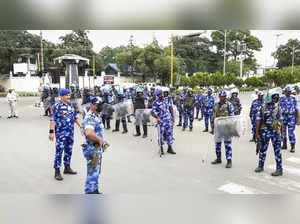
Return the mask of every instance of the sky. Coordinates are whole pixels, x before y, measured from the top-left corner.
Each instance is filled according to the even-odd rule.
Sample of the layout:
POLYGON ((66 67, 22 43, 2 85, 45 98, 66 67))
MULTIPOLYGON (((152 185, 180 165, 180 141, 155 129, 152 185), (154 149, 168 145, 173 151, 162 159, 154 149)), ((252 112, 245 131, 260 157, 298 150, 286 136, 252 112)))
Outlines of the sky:
MULTIPOLYGON (((130 36, 133 35, 133 44, 141 47, 148 44, 152 42, 154 36, 158 41, 160 45, 165 46, 169 45, 171 34, 176 35, 184 35, 199 32, 204 32, 201 30, 90 30, 89 34, 89 38, 92 42, 94 47, 93 47, 95 52, 99 52, 102 48, 106 46, 115 47, 122 45, 127 45, 129 40, 130 36)), ((286 44, 289 39, 300 39, 300 30, 251 30, 251 34, 257 37, 261 40, 263 46, 260 52, 255 52, 255 56, 260 66, 274 66, 274 58, 271 56, 272 52, 276 51, 276 45, 286 44), (276 34, 281 34, 277 39, 276 34)), ((59 43, 59 37, 71 32, 71 30, 43 30, 43 38, 47 40, 55 43, 59 43)), ((29 32, 39 35, 40 31, 38 30, 29 30, 29 32)), ((206 30, 205 36, 209 37, 211 32, 206 30)))

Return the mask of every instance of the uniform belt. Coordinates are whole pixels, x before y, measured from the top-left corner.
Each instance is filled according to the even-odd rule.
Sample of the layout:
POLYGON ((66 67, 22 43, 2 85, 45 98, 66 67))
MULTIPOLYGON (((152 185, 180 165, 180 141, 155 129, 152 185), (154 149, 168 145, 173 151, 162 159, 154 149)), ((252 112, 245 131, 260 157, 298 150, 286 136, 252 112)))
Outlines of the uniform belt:
POLYGON ((291 115, 295 115, 295 113, 283 113, 284 116, 291 115))

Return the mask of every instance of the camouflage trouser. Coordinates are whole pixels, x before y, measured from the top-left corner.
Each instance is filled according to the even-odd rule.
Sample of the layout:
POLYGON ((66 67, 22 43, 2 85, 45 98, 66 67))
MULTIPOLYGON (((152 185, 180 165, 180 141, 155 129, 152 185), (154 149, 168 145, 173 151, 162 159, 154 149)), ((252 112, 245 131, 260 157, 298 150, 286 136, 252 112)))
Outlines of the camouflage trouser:
POLYGON ((194 114, 194 108, 190 109, 184 109, 184 121, 183 128, 187 128, 188 124, 188 120, 189 122, 189 127, 192 128, 193 128, 194 114))
POLYGON ((285 129, 288 129, 288 132, 289 140, 291 144, 295 144, 296 142, 295 134, 294 134, 296 123, 296 119, 295 115, 286 115, 288 116, 284 116, 283 127, 283 131, 284 141, 286 144, 287 140, 287 130, 285 129))
POLYGON ((64 164, 65 166, 69 166, 71 161, 72 151, 74 140, 74 138, 73 137, 69 137, 64 136, 60 137, 57 137, 56 140, 56 151, 54 163, 54 168, 61 168, 62 154, 64 151, 64 164))
POLYGON ((196 109, 196 118, 197 120, 199 116, 199 112, 201 112, 201 120, 203 117, 203 108, 201 106, 197 106, 196 109))
POLYGON ((207 130, 209 126, 209 122, 211 125, 212 128, 213 126, 213 118, 212 120, 213 115, 211 114, 205 113, 205 127, 207 130))
POLYGON ((261 149, 259 153, 259 167, 264 167, 268 146, 271 139, 273 145, 275 156, 277 170, 282 170, 282 164, 281 145, 281 139, 280 134, 277 133, 274 129, 268 128, 266 129, 264 129, 262 133, 262 145, 261 149))
MULTIPOLYGON (((226 158, 227 160, 232 158, 232 143, 231 139, 228 139, 224 140, 224 141, 226 156, 226 158)), ((222 142, 216 142, 216 154, 217 158, 221 158, 221 148, 222 142)))
POLYGON ((167 143, 169 146, 173 144, 173 125, 171 120, 167 122, 163 121, 158 127, 159 136, 158 137, 158 142, 160 146, 163 146, 164 144, 164 134, 166 137, 167 143))
POLYGON ((253 115, 251 118, 252 130, 252 134, 255 135, 256 133, 257 122, 256 119, 256 115, 253 115))
POLYGON ((87 161, 87 176, 85 184, 85 193, 90 193, 96 191, 94 190, 98 190, 98 188, 99 182, 98 184, 100 174, 101 172, 102 152, 99 150, 95 152, 95 148, 91 143, 84 148, 83 149, 83 154, 87 161), (96 163, 93 161, 95 158, 93 158, 93 157, 96 152, 96 155, 96 163))
POLYGON ((182 124, 183 110, 182 106, 183 105, 179 104, 177 105, 177 109, 179 113, 179 124, 181 125, 182 124))

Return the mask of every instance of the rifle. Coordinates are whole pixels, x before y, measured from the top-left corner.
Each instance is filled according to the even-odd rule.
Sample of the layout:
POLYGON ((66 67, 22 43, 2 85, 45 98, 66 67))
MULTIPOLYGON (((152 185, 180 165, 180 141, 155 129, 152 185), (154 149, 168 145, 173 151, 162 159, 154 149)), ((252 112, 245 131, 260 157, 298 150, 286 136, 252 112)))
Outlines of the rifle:
MULTIPOLYGON (((100 163, 101 165, 101 160, 99 164, 99 161, 100 159, 98 153, 101 149, 100 145, 98 143, 94 143, 94 149, 92 155, 88 158, 91 159, 91 164, 92 172, 100 163)), ((106 142, 104 140, 102 147, 104 153, 106 150, 110 145, 106 142)), ((88 146, 85 144, 80 145, 84 148, 88 146)), ((101 158, 102 160, 102 157, 101 158)))
POLYGON ((262 130, 259 130, 259 135, 261 140, 256 142, 256 155, 258 155, 262 150, 263 145, 262 138, 262 130))

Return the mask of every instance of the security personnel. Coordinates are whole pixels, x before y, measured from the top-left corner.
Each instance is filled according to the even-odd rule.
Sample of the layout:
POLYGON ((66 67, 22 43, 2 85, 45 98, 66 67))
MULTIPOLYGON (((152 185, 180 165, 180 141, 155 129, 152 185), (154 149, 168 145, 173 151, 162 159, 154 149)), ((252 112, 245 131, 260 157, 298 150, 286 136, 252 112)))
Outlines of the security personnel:
MULTIPOLYGON (((131 100, 132 101, 133 96, 131 91, 128 89, 124 89, 125 93, 124 96, 125 94, 125 99, 127 100, 131 100)), ((127 118, 128 123, 131 123, 130 115, 128 115, 127 118)))
POLYGON ((196 114, 195 119, 198 119, 199 115, 199 111, 201 113, 201 117, 199 119, 200 122, 203 118, 203 104, 204 96, 202 92, 202 90, 199 90, 198 94, 196 96, 196 114))
POLYGON ((257 125, 256 116, 258 112, 259 112, 261 108, 265 103, 265 102, 263 98, 264 94, 262 91, 259 91, 258 94, 258 98, 254 100, 253 101, 251 105, 250 112, 249 116, 250 116, 251 121, 252 125, 252 130, 253 138, 249 141, 252 142, 256 141, 256 123, 257 125))
MULTIPOLYGON (((104 88, 103 93, 103 101, 104 103, 112 105, 113 103, 112 95, 111 94, 111 90, 108 88, 104 88)), ((110 126, 110 122, 111 118, 110 115, 103 114, 102 116, 102 120, 103 124, 106 128, 106 129, 110 129, 111 128, 110 126)))
POLYGON ((43 90, 42 99, 43 104, 45 112, 44 116, 48 116, 50 114, 51 106, 51 91, 49 86, 47 85, 45 85, 43 90))
POLYGON ((167 152, 171 154, 176 154, 172 147, 173 141, 173 130, 174 116, 173 111, 170 111, 170 108, 167 100, 164 99, 163 92, 160 88, 156 92, 158 99, 155 100, 152 106, 152 109, 151 113, 153 117, 157 119, 157 121, 159 129, 159 140, 158 138, 159 145, 161 149, 161 154, 164 154, 163 146, 164 144, 164 133, 166 136, 168 146, 168 148, 167 152))
POLYGON ((207 96, 205 96, 204 101, 204 107, 205 125, 205 130, 202 132, 208 132, 209 124, 210 121, 211 127, 213 126, 213 122, 212 120, 214 108, 215 101, 213 96, 212 95, 212 89, 210 88, 208 88, 207 92, 207 96))
POLYGON ((72 149, 74 141, 74 122, 82 129, 81 123, 76 112, 74 105, 70 101, 70 90, 66 89, 62 89, 59 93, 61 100, 53 106, 51 110, 49 138, 52 142, 54 139, 54 133, 55 131, 56 143, 56 151, 55 158, 54 162, 55 176, 54 176, 56 180, 63 180, 62 175, 61 177, 60 171, 62 156, 63 151, 64 153, 64 164, 65 168, 64 170, 64 174, 76 174, 76 172, 72 170, 70 166, 72 153, 72 149))
POLYGON ((234 107, 234 115, 239 115, 241 114, 242 106, 240 102, 240 99, 238 97, 238 93, 239 93, 238 89, 233 89, 231 92, 231 96, 230 101, 234 107))
POLYGON ((189 128, 191 132, 193 128, 194 114, 194 109, 196 101, 194 96, 193 94, 193 90, 190 88, 189 88, 183 102, 184 118, 184 122, 182 130, 184 132, 188 125, 188 120, 189 122, 189 128))
MULTIPOLYGON (((214 105, 213 120, 213 122, 215 118, 220 117, 233 116, 234 114, 234 109, 232 104, 227 100, 226 101, 227 94, 224 90, 219 93, 219 97, 220 101, 214 105)), ((227 161, 226 168, 231 168, 232 166, 232 143, 231 138, 226 138, 228 139, 223 139, 224 141, 226 156, 227 161)), ((222 162, 221 159, 221 149, 222 139, 218 139, 217 141, 216 139, 216 154, 217 158, 211 163, 214 164, 219 164, 222 162)), ((214 126, 212 126, 212 133, 214 133, 214 126)))
MULTIPOLYGON (((148 102, 147 98, 143 95, 143 89, 139 88, 137 88, 136 92, 137 96, 135 97, 134 110, 134 115, 136 114, 136 110, 139 109, 146 109, 147 107, 148 102)), ((143 123, 143 138, 146 138, 147 136, 147 124, 145 123, 143 123)), ((137 134, 133 135, 137 137, 141 135, 140 126, 140 124, 136 124, 136 133, 137 134)))
POLYGON ((269 93, 266 98, 266 103, 260 110, 257 115, 257 124, 256 135, 257 141, 262 143, 259 153, 259 162, 258 166, 255 170, 255 172, 262 172, 264 169, 264 165, 269 142, 271 139, 274 149, 276 164, 276 171, 271 174, 273 176, 281 176, 283 173, 282 165, 281 144, 281 140, 283 136, 283 119, 281 109, 277 103, 279 100, 279 94, 275 93, 269 93))
POLYGON ((177 103, 177 108, 179 115, 179 122, 177 126, 180 126, 178 127, 182 126, 182 120, 184 111, 183 110, 183 103, 184 99, 187 94, 188 87, 184 87, 183 90, 183 94, 181 94, 180 93, 179 100, 177 103))
MULTIPOLYGON (((126 119, 125 115, 124 117, 117 119, 116 118, 115 129, 114 128, 113 132, 119 132, 120 122, 122 122, 123 130, 122 134, 124 134, 128 132, 126 120, 126 119)), ((124 94, 124 93, 123 89, 119 89, 118 91, 117 89, 117 94, 115 103, 118 104, 116 103, 121 103, 125 101, 124 94)))
POLYGON ((150 89, 150 96, 148 98, 148 107, 149 109, 153 107, 152 106, 153 103, 156 99, 155 89, 156 88, 152 87, 150 89))
POLYGON ((291 152, 294 153, 295 151, 295 146, 296 140, 294 132, 295 130, 296 123, 299 123, 298 116, 299 118, 299 109, 297 101, 295 97, 291 95, 291 91, 292 91, 290 87, 286 87, 288 88, 285 88, 285 96, 281 97, 279 105, 281 108, 284 120, 283 121, 283 142, 282 149, 287 149, 287 136, 286 129, 288 129, 288 134, 291 147, 291 152))
POLYGON ((11 89, 10 89, 7 95, 7 100, 9 107, 9 116, 7 117, 8 119, 13 118, 13 117, 18 118, 18 116, 16 110, 16 105, 18 97, 17 93, 11 89))
POLYGON ((100 113, 102 109, 103 102, 100 98, 96 97, 91 100, 91 109, 88 113, 83 122, 83 128, 84 134, 86 138, 86 142, 83 146, 83 154, 87 161, 87 176, 85 184, 85 194, 99 194, 98 184, 99 176, 101 172, 101 165, 104 142, 104 127, 102 123, 100 113))

